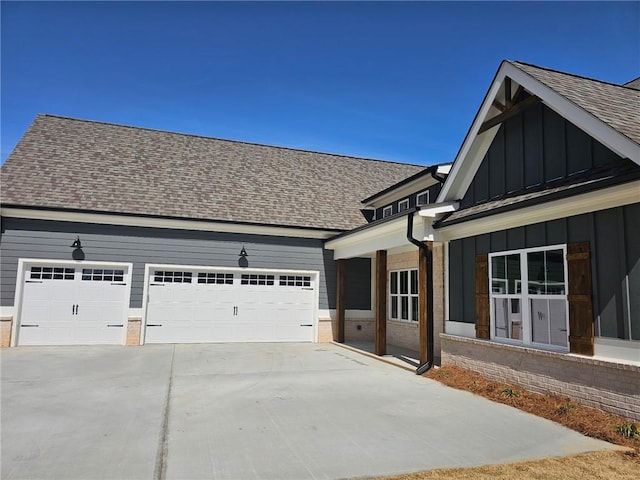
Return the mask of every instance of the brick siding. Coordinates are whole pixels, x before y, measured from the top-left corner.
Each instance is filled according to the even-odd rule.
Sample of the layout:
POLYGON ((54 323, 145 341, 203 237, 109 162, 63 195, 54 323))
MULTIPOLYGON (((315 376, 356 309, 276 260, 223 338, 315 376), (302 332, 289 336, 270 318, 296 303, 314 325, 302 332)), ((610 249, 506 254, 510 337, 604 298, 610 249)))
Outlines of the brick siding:
POLYGON ((508 345, 482 340, 441 334, 442 358, 442 365, 455 365, 475 371, 493 380, 518 385, 534 392, 556 394, 568 397, 578 403, 610 412, 635 421, 640 421, 640 366, 630 364, 607 361, 589 357, 538 350, 531 348, 508 345))

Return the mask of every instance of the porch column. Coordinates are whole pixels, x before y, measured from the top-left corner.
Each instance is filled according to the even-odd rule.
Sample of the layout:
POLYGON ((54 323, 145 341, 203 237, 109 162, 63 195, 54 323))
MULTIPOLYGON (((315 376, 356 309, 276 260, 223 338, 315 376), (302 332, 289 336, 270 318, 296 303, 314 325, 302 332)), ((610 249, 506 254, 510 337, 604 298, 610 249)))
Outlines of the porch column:
POLYGON ((433 241, 428 241, 424 243, 428 247, 428 252, 421 248, 419 250, 418 288, 419 296, 418 317, 419 339, 420 343, 419 350, 420 364, 427 362, 428 342, 428 336, 433 334, 428 331, 428 315, 430 304, 433 300, 433 290, 432 268, 431 264, 433 249, 433 241))
POLYGON ((334 341, 340 343, 344 343, 345 339, 345 305, 344 301, 345 281, 345 267, 346 259, 338 259, 337 264, 336 300, 336 327, 333 333, 334 341))
POLYGON ((386 335, 387 313, 387 250, 377 250, 376 255, 375 280, 375 354, 381 356, 386 354, 386 335))

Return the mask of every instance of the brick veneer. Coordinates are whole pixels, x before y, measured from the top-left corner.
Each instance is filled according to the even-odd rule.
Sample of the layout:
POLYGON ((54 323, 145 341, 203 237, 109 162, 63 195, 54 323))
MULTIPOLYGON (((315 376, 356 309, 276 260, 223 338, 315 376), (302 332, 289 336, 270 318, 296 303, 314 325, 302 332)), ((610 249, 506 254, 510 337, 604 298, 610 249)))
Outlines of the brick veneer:
POLYGON ((126 346, 140 346, 141 327, 142 317, 128 317, 127 327, 126 346))
POLYGON ((7 316, 5 317, 0 317, 0 347, 10 347, 12 328, 12 324, 13 316, 7 316))
POLYGON ((566 396, 579 403, 613 413, 640 422, 640 366, 613 362, 582 356, 544 351, 535 349, 501 344, 484 340, 441 334, 442 356, 442 364, 460 366, 477 372, 493 380, 519 385, 532 391, 542 393, 552 393, 566 396))

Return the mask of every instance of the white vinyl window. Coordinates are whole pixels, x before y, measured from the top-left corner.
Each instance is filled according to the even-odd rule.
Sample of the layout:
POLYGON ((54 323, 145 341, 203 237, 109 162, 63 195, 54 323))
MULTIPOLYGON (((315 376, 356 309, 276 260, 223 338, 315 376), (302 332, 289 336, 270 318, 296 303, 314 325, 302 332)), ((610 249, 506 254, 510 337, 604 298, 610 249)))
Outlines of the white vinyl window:
POLYGON ((490 282, 491 338, 528 345, 554 347, 564 349, 568 348, 568 315, 566 246, 560 245, 541 248, 534 248, 490 254, 489 278, 490 282))
POLYGON ((385 218, 391 216, 393 212, 393 209, 391 205, 384 207, 383 210, 382 218, 385 218))
POLYGON ((389 294, 389 319, 418 322, 418 273, 417 269, 412 269, 408 270, 390 271, 389 294))
POLYGON ((398 205, 398 211, 401 212, 409 209, 409 200, 407 199, 403 199, 405 200, 400 201, 398 205))
POLYGON ((429 202, 429 191, 423 191, 425 192, 418 193, 416 196, 416 205, 419 206, 423 206, 428 204, 429 202))

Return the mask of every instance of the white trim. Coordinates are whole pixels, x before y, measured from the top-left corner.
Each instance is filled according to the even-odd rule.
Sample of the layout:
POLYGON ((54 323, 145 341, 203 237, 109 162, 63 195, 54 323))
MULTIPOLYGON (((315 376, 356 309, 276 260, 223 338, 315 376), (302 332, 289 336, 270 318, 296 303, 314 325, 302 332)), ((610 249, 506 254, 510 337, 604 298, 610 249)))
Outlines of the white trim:
POLYGON ((431 204, 431 206, 423 207, 419 210, 418 214, 423 217, 434 218, 439 214, 452 212, 458 210, 459 206, 459 202, 444 202, 446 203, 435 204, 431 204))
POLYGON ((425 206, 429 204, 430 197, 430 193, 429 190, 425 190, 415 194, 416 202, 416 206, 425 206), (426 197, 426 202, 421 202, 419 201, 419 197, 425 195, 426 197))
POLYGON ((620 185, 544 203, 484 217, 440 228, 435 230, 435 241, 444 241, 458 239, 552 220, 578 215, 640 202, 640 180, 620 185))
POLYGON ((382 218, 385 218, 390 216, 393 215, 393 207, 392 205, 388 205, 388 206, 383 207, 382 216, 382 218))
POLYGON ((409 208, 409 199, 407 198, 404 199, 399 201, 398 204, 398 212, 407 211, 409 208), (406 205, 406 206, 404 209, 403 206, 406 205))
POLYGON ((319 303, 319 287, 320 271, 283 269, 230 267, 195 265, 183 265, 167 264, 147 263, 144 270, 145 274, 144 281, 142 302, 143 300, 140 340, 140 344, 143 345, 145 340, 147 320, 147 309, 149 297, 149 282, 151 269, 163 269, 186 270, 208 272, 214 272, 219 271, 223 272, 256 273, 270 273, 300 275, 308 275, 314 277, 314 303, 312 313, 312 318, 314 323, 313 330, 313 342, 318 343, 319 303))
POLYGON ((620 361, 629 362, 640 365, 640 341, 618 339, 602 337, 595 337, 595 353, 594 357, 598 358, 602 358, 613 361, 620 361))
POLYGON ((11 317, 15 318, 15 307, 13 306, 0 306, 0 317, 11 317))
POLYGON ((533 247, 488 253, 490 317, 490 340, 496 342, 563 352, 569 352, 569 313, 568 290, 568 268, 566 243, 539 247, 533 247), (528 253, 549 251, 552 250, 562 250, 564 294, 529 294, 528 253), (549 343, 537 343, 532 338, 532 318, 529 299, 550 300, 564 300, 566 341, 566 345, 560 346, 549 343), (493 257, 500 257, 509 256, 518 254, 520 262, 520 292, 512 293, 494 293, 492 286, 493 278, 493 257), (495 337, 495 315, 494 299, 505 299, 510 300, 515 299, 520 301, 520 319, 521 339, 515 339, 508 337, 495 337))
POLYGON ((301 228, 243 224, 237 223, 227 223, 211 221, 202 221, 175 219, 169 219, 111 214, 54 211, 8 207, 1 207, 0 215, 4 217, 86 223, 173 229, 263 235, 303 238, 324 239, 337 235, 339 231, 319 230, 301 228))
POLYGON ((412 195, 419 189, 424 190, 438 183, 438 181, 429 175, 424 175, 424 176, 400 186, 378 197, 367 203, 362 204, 366 207, 371 207, 378 208, 385 205, 399 200, 412 195))
MULTIPOLYGON (((378 250, 391 250, 399 248, 411 250, 417 248, 407 240, 406 234, 407 230, 407 216, 400 216, 391 220, 356 231, 325 242, 325 249, 334 250, 334 259, 372 256, 378 250)), ((419 240, 426 241, 433 240, 433 235, 432 221, 414 214, 413 221, 414 237, 419 240)))
POLYGON ((10 346, 13 347, 17 345, 17 338, 18 326, 21 322, 23 288, 25 281, 25 277, 26 267, 32 265, 72 265, 75 267, 96 266, 115 267, 123 267, 127 269, 127 274, 125 275, 127 286, 123 322, 124 323, 122 345, 126 344, 127 327, 132 283, 133 263, 121 262, 93 261, 59 260, 35 258, 19 258, 16 277, 16 287, 14 299, 14 307, 15 315, 12 324, 11 341, 10 346))
POLYGON ((475 324, 455 321, 445 321, 445 333, 447 334, 470 338, 475 338, 476 335, 475 330, 475 324))
POLYGON ((630 159, 640 165, 640 146, 604 122, 506 60, 501 65, 465 138, 452 167, 451 172, 440 193, 436 202, 440 202, 462 198, 466 192, 500 125, 495 126, 479 135, 478 130, 486 120, 505 78, 507 76, 530 92, 543 100, 544 104, 622 157, 630 159))

